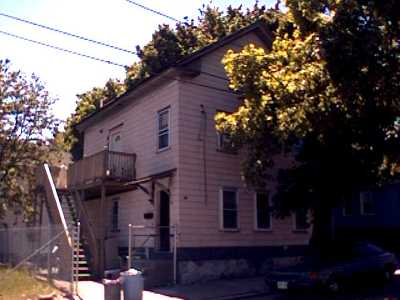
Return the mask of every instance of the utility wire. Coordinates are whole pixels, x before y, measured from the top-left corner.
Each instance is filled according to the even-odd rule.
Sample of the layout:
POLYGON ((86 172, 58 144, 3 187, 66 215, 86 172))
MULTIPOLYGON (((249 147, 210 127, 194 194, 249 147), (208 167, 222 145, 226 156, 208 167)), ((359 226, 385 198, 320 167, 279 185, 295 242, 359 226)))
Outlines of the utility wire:
POLYGON ((85 37, 75 34, 71 33, 58 29, 37 23, 24 19, 10 15, 0 12, 0 16, 6 17, 14 20, 28 24, 42 28, 59 33, 73 37, 79 39, 86 41, 117 50, 132 54, 136 54, 136 52, 125 49, 120 47, 105 43, 105 42, 98 41, 85 37))
POLYGON ((85 54, 75 51, 63 48, 49 44, 24 37, 0 30, 0 33, 15 38, 33 43, 43 46, 47 47, 67 53, 83 57, 101 62, 125 68, 127 68, 127 66, 115 62, 100 58, 85 54))
POLYGON ((180 22, 179 20, 171 16, 167 15, 163 13, 150 8, 143 5, 134 1, 130 0, 125 0, 128 2, 141 8, 151 12, 159 15, 174 21, 176 22, 180 22))

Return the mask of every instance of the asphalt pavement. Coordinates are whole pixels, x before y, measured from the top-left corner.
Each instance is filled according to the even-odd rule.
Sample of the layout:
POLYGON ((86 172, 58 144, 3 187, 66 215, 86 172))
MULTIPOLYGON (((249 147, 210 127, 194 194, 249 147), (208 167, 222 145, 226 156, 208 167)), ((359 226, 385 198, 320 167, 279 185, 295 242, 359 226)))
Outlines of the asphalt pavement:
POLYGON ((337 295, 332 295, 320 292, 304 291, 298 291, 290 293, 281 293, 269 295, 257 296, 246 298, 250 300, 326 300, 324 299, 331 300, 400 300, 400 278, 396 278, 393 282, 385 285, 376 282, 360 283, 337 295))

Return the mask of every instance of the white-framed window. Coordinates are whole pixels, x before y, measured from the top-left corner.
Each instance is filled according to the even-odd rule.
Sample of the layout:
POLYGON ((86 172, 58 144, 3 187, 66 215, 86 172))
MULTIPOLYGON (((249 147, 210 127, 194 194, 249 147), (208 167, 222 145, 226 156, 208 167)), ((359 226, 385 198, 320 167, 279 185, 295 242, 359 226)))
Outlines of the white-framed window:
POLYGON ((295 231, 303 231, 308 230, 310 226, 309 221, 308 213, 308 209, 302 208, 301 209, 297 209, 293 214, 293 227, 295 231))
MULTIPOLYGON (((222 132, 217 130, 216 132, 217 140, 217 151, 234 154, 238 153, 237 152, 237 150, 232 143, 230 134, 226 132, 222 132)), ((220 113, 231 114, 231 112, 229 112, 221 110, 217 110, 217 114, 220 113)))
POLYGON ((170 109, 169 107, 162 110, 157 113, 158 143, 158 150, 162 150, 168 148, 170 145, 170 109))
POLYGON ((373 195, 373 192, 369 191, 364 191, 360 192, 360 211, 361 215, 374 215, 375 213, 375 203, 373 195))
POLYGON ((220 189, 220 228, 223 230, 239 230, 238 213, 238 190, 235 188, 230 188, 224 187, 220 189))
POLYGON ((220 151, 228 151, 231 145, 230 135, 228 133, 224 133, 217 131, 217 149, 220 151))
POLYGON ((112 232, 116 232, 119 231, 119 199, 117 198, 112 201, 111 220, 111 230, 112 232))
POLYGON ((254 226, 255 230, 266 231, 268 231, 272 229, 272 221, 271 206, 270 193, 268 192, 256 192, 255 195, 255 203, 254 207, 255 215, 254 226))

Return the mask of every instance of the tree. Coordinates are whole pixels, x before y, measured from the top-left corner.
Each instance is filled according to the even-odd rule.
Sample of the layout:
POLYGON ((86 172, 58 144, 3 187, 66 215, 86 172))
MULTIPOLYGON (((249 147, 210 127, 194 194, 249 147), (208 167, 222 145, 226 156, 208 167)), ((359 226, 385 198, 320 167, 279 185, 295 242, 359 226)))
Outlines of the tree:
POLYGON ((51 107, 55 101, 50 97, 42 84, 34 74, 29 79, 19 71, 11 71, 9 60, 0 60, 0 218, 4 217, 6 211, 22 212, 28 219, 33 213, 33 207, 35 180, 35 167, 47 160, 49 153, 49 147, 48 140, 57 129, 59 124, 51 112, 51 107))
POLYGON ((273 32, 277 27, 278 21, 282 14, 277 9, 267 9, 256 1, 252 9, 243 10, 241 6, 237 8, 229 6, 225 12, 220 11, 217 7, 204 6, 199 10, 200 15, 197 21, 187 19, 183 22, 176 23, 175 28, 168 25, 160 25, 154 33, 150 42, 143 47, 136 46, 136 51, 140 61, 132 64, 126 71, 126 77, 123 84, 111 79, 106 86, 95 88, 78 96, 77 107, 72 116, 68 119, 65 130, 65 143, 75 159, 80 159, 82 152, 82 139, 73 126, 78 123, 85 117, 98 109, 101 101, 105 102, 129 89, 133 88, 144 79, 157 74, 170 67, 185 56, 190 54, 216 41, 225 36, 253 23, 258 20, 264 20, 273 32))
POLYGON ((230 87, 242 92, 245 100, 233 115, 219 114, 216 121, 219 129, 230 133, 235 144, 246 149, 247 156, 243 165, 244 177, 255 187, 268 188, 270 181, 269 171, 276 163, 276 158, 282 149, 295 158, 295 163, 281 169, 276 179, 278 183, 278 189, 274 202, 277 214, 283 216, 300 207, 312 208, 314 227, 312 242, 317 246, 332 238, 330 234, 331 211, 349 192, 383 184, 395 179, 399 170, 400 88, 400 59, 399 34, 400 22, 399 5, 396 1, 332 0, 287 0, 288 13, 281 23, 271 50, 265 51, 250 45, 238 53, 228 52, 224 59, 225 68, 230 79, 230 87))

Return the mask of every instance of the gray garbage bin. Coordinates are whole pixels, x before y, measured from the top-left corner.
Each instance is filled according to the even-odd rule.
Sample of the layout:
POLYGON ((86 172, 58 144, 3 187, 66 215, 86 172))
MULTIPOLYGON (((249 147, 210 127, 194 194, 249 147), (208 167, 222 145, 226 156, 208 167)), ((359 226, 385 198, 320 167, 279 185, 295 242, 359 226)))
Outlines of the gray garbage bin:
POLYGON ((129 269, 128 271, 122 272, 121 271, 120 278, 123 290, 124 300, 142 300, 143 298, 143 289, 144 281, 141 272, 135 269, 129 269))
POLYGON ((120 300, 121 296, 121 293, 120 282, 118 279, 114 280, 103 279, 102 284, 103 282, 104 290, 104 300, 120 300))

